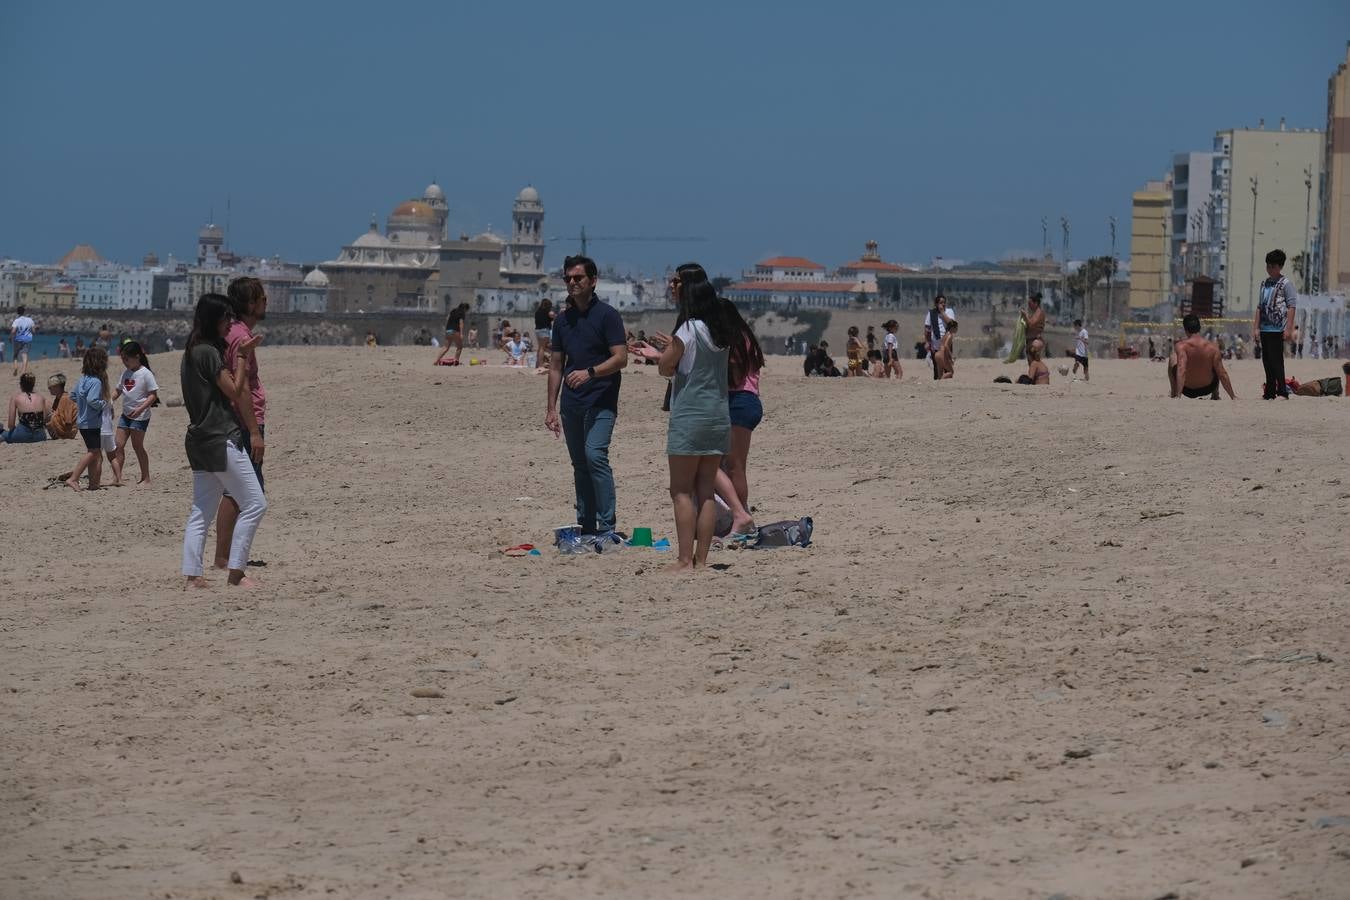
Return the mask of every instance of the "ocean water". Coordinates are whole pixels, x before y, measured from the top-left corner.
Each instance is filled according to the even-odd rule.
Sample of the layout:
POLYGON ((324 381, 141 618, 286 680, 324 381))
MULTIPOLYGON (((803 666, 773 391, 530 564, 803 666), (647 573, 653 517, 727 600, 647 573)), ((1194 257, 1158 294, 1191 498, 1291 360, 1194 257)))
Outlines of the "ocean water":
MULTIPOLYGON (((44 333, 39 322, 39 329, 30 348, 30 358, 37 361, 44 358, 55 359, 59 358, 58 345, 61 338, 65 337, 68 347, 74 348, 77 334, 44 333)), ((3 334, 0 334, 0 341, 4 341, 4 360, 13 361, 13 347, 7 327, 3 334)), ((82 335, 87 346, 96 335, 82 335)), ((164 347, 146 348, 151 353, 164 351, 164 347)), ((121 336, 114 334, 113 339, 114 347, 122 340, 121 336)))

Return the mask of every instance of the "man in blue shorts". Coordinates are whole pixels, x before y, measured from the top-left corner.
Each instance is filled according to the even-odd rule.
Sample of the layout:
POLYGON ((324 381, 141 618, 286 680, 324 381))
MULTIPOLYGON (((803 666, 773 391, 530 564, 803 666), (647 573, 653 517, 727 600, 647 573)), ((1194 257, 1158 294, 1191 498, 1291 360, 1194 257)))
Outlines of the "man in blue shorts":
POLYGON ((21 366, 24 372, 28 371, 29 354, 36 327, 34 320, 26 314, 26 308, 18 305, 16 318, 12 321, 11 336, 13 346, 14 376, 19 375, 21 366))

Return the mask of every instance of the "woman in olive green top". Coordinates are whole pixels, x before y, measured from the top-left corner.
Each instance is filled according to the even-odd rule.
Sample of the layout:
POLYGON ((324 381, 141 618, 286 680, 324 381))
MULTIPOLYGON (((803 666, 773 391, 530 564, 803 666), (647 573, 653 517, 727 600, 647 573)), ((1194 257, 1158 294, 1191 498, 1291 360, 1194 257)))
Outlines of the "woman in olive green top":
POLYGON ((238 504, 240 509, 233 536, 228 567, 228 584, 250 587, 256 583, 244 576, 252 540, 267 505, 248 455, 241 449, 242 433, 231 404, 248 388, 245 376, 248 359, 261 338, 255 337, 241 344, 234 373, 224 369, 225 336, 234 317, 227 298, 217 294, 204 294, 197 304, 193 327, 184 352, 180 371, 183 398, 190 420, 185 441, 187 457, 193 472, 194 496, 185 531, 182 568, 188 587, 205 588, 203 556, 208 527, 226 489, 238 504))
POLYGON ((673 570, 687 570, 705 565, 715 528, 716 508, 714 499, 716 476, 723 456, 730 447, 730 423, 728 401, 728 359, 730 342, 740 334, 727 316, 711 282, 685 283, 680 288, 678 326, 658 364, 660 374, 674 379, 667 440, 667 451, 679 554, 673 570))

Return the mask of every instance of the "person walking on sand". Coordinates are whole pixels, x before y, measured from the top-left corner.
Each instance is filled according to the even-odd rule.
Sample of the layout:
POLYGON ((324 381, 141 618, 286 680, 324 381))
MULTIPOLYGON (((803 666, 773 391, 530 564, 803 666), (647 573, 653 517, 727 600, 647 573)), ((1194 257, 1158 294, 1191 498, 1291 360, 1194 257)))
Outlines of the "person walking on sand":
POLYGON ((85 452, 65 482, 72 489, 80 491, 79 479, 87 468, 89 472, 89 490, 99 490, 101 481, 103 441, 101 431, 104 412, 111 402, 111 395, 107 375, 107 352, 101 347, 90 347, 82 359, 82 377, 76 386, 74 393, 77 409, 77 426, 85 447, 85 452))
POLYGON ((616 533, 616 494, 608 450, 616 422, 622 370, 628 363, 625 327, 617 310, 594 295, 599 272, 593 259, 579 255, 566 257, 563 268, 569 305, 554 318, 547 389, 545 428, 565 437, 574 477, 576 520, 583 534, 595 540, 620 542, 616 533))
POLYGON ((465 337, 465 320, 471 305, 467 303, 462 303, 450 311, 445 327, 445 343, 435 360, 434 365, 442 365, 442 361, 453 344, 455 351, 453 358, 447 365, 459 365, 465 337))
POLYGON ((27 372, 31 346, 36 330, 36 325, 33 319, 27 315, 25 306, 19 305, 16 310, 16 315, 11 324, 12 359, 14 364, 13 375, 18 376, 21 370, 27 372))
POLYGON ((535 336, 537 344, 536 351, 537 356, 536 361, 538 371, 543 372, 548 368, 549 351, 552 335, 552 326, 555 315, 551 300, 546 297, 541 299, 535 311, 535 336))
MULTIPOLYGON (((233 280, 228 287, 228 300, 232 319, 225 337, 225 346, 222 361, 227 371, 234 372, 243 363, 244 383, 231 399, 233 411, 241 427, 239 447, 251 463, 260 493, 265 493, 263 466, 265 451, 266 392, 260 380, 256 347, 260 341, 253 330, 266 318, 268 300, 264 286, 258 278, 241 277, 233 280), (243 348, 247 346, 251 349, 244 355, 243 348)), ((226 484, 216 516, 216 541, 214 564, 216 568, 226 568, 230 561, 236 524, 240 514, 240 505, 226 484)))
POLYGON ((942 372, 938 359, 943 337, 951 320, 946 313, 946 300, 944 294, 938 293, 934 300, 933 306, 925 317, 924 332, 925 342, 933 369, 933 380, 938 380, 942 378, 942 372))
POLYGON ((1090 380, 1089 374, 1088 349, 1090 338, 1082 319, 1076 319, 1073 324, 1077 332, 1075 339, 1074 356, 1074 362, 1072 373, 1076 376, 1080 363, 1083 369, 1083 380, 1086 382, 1090 380))
POLYGON ((151 409, 158 400, 159 387, 143 350, 137 341, 126 341, 118 348, 124 367, 114 391, 114 398, 122 396, 122 413, 116 429, 115 457, 112 463, 115 483, 120 484, 125 462, 125 447, 129 438, 140 467, 139 484, 150 484, 149 458, 144 443, 151 419, 151 409))
POLYGON ((1262 282, 1253 321, 1252 341, 1259 343, 1265 376, 1263 399, 1273 399, 1278 396, 1288 399, 1289 393, 1284 370, 1284 345, 1293 339, 1297 293, 1291 281, 1281 273, 1287 259, 1283 250, 1275 249, 1266 255, 1267 278, 1262 282))
POLYGON ((1186 338, 1176 343, 1171 357, 1168 362, 1168 373, 1171 398, 1183 397, 1219 399, 1219 390, 1221 383, 1231 399, 1236 399, 1228 374, 1223 364, 1222 356, 1215 344, 1207 340, 1200 334, 1201 324, 1199 317, 1189 313, 1183 319, 1183 328, 1186 333, 1186 338))
POLYGON ((659 374, 674 380, 667 436, 667 452, 679 557, 671 570, 688 571, 705 566, 716 524, 716 482, 721 460, 730 448, 730 423, 728 393, 728 361, 730 344, 742 337, 708 281, 682 286, 680 294, 680 325, 658 363, 659 374))
POLYGON ((883 372, 886 378, 890 378, 893 374, 897 380, 901 379, 903 374, 898 351, 898 320, 890 319, 882 325, 886 332, 883 341, 883 372))
POLYGON ((193 475, 193 498, 184 533, 182 571, 187 580, 184 588, 205 588, 203 556, 210 517, 218 511, 224 491, 228 490, 239 510, 230 547, 227 582, 231 585, 251 587, 256 583, 245 575, 252 539, 268 505, 250 461, 234 407, 248 392, 246 363, 260 339, 256 335, 238 344, 235 367, 232 372, 225 368, 224 359, 232 317, 230 299, 218 294, 205 294, 198 300, 191 332, 180 364, 181 392, 190 421, 185 438, 185 450, 193 475))

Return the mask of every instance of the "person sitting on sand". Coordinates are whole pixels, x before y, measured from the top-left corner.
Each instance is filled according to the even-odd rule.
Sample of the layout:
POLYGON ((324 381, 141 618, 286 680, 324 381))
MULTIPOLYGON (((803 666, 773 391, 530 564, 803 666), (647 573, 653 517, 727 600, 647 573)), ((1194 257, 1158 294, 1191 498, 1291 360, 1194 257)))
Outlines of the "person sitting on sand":
POLYGON ((828 342, 822 340, 819 345, 812 345, 804 362, 804 375, 811 376, 839 377, 841 373, 828 353, 828 342))
POLYGON ((1216 345, 1204 339, 1200 334, 1201 323, 1198 316, 1190 314, 1183 317, 1183 327, 1187 337, 1174 345, 1173 353, 1168 362, 1170 397, 1207 398, 1219 400, 1219 388, 1221 383, 1231 399, 1236 399, 1228 374, 1223 364, 1222 357, 1216 345))
POLYGON ((504 364, 516 367, 523 367, 526 350, 526 344, 522 341, 519 331, 512 331, 503 347, 506 357, 504 364))
POLYGON ((34 393, 36 379, 32 372, 24 372, 19 378, 19 390, 9 399, 6 417, 7 424, 5 430, 0 432, 0 440, 10 444, 39 442, 48 439, 45 427, 50 414, 47 398, 34 393))
POLYGON ((1027 374, 1020 375, 1016 383, 1027 385, 1048 385, 1050 381, 1050 372, 1048 367, 1042 360, 1042 355, 1044 348, 1043 344, 1040 340, 1036 340, 1026 348, 1029 365, 1027 374))
POLYGON ((630 356, 635 357, 645 365, 656 365, 660 357, 662 350, 643 336, 639 336, 627 344, 630 356))
POLYGON ((76 422, 77 412, 76 403, 65 389, 67 382, 66 376, 60 372, 48 378, 48 390, 52 398, 49 402, 51 415, 47 423, 47 433, 51 439, 73 439, 79 434, 76 422))

